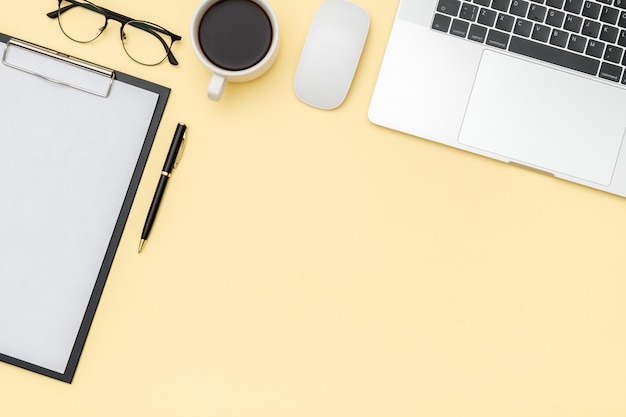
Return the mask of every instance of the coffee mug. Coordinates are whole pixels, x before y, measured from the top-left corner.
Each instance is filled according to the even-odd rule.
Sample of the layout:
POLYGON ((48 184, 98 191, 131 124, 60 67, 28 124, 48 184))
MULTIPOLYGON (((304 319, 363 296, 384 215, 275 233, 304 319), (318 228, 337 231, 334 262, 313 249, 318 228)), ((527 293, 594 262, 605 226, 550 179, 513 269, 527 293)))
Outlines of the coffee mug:
POLYGON ((217 101, 221 99, 227 81, 238 82, 250 81, 264 74, 272 65, 276 59, 278 51, 279 37, 277 17, 268 3, 264 0, 205 0, 197 8, 193 16, 190 31, 192 47, 197 57, 213 74, 206 93, 210 99, 217 101))

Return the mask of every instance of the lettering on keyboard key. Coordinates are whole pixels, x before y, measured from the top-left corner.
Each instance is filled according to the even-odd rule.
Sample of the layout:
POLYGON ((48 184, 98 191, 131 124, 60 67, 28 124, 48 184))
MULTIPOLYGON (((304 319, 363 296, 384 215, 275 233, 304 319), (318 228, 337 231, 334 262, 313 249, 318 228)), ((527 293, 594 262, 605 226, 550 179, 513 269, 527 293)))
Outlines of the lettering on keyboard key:
POLYGON ((532 39, 543 42, 547 42, 550 36, 550 28, 546 26, 538 24, 535 24, 533 30, 532 35, 532 39))
POLYGON ((497 20, 496 27, 498 29, 507 32, 511 32, 513 28, 514 24, 514 17, 501 13, 500 13, 497 20))
POLYGON ((617 41, 618 45, 625 47, 626 47, 626 30, 621 30, 617 41))
POLYGON ((618 37, 619 31, 616 27, 607 25, 603 25, 601 32, 600 37, 601 40, 609 43, 616 43, 618 37))
POLYGON ((466 37, 469 29, 469 23, 458 19, 454 19, 451 26, 450 30, 450 34, 461 37, 466 37))
POLYGON ((620 81, 622 71, 621 67, 611 64, 604 62, 601 67, 599 75, 600 77, 611 81, 618 82, 620 81))
POLYGON ((564 0, 547 0, 546 5, 550 7, 558 9, 562 9, 564 4, 564 0))
POLYGON ((486 26, 492 27, 495 23, 497 15, 495 11, 486 9, 481 9, 480 14, 479 12, 478 23, 479 23, 486 26))
POLYGON ((469 32, 468 39, 475 41, 475 42, 484 43, 486 38, 487 32, 487 28, 474 24, 472 24, 469 32))
POLYGON ((563 28, 568 31, 576 33, 580 32, 583 23, 583 19, 581 17, 570 14, 568 14, 565 20, 563 28))
POLYGON ((529 11, 528 15, 528 19, 538 22, 543 23, 547 12, 547 8, 543 6, 532 4, 529 11))
POLYGON ((619 15, 619 10, 611 7, 605 6, 604 6, 601 13, 600 20, 605 23, 608 23, 613 25, 617 22, 619 15))
POLYGON ((504 12, 508 12, 510 3, 510 0, 493 0, 492 5, 491 7, 496 10, 504 12))
POLYGON ((566 47, 569 35, 568 33, 558 29, 554 29, 551 34, 549 44, 564 48, 566 47))
POLYGON ((608 45, 605 50, 604 59, 606 61, 613 62, 611 63, 619 64, 621 60, 623 52, 623 49, 617 46, 612 45, 608 45))
POLYGON ((582 36, 572 34, 570 37, 567 48, 575 52, 583 53, 585 49, 587 41, 587 38, 586 38, 582 36))
POLYGON ((584 2, 583 12, 583 16, 593 19, 597 19, 599 17, 601 9, 601 5, 595 2, 593 2, 589 0, 588 0, 584 2))
POLYGON ((603 56, 605 44, 602 42, 591 39, 588 43, 587 46, 586 50, 586 54, 596 58, 600 58, 603 56))
POLYGON ((478 12, 478 7, 468 3, 464 3, 461 8, 461 11, 459 17, 462 19, 467 20, 471 22, 475 22, 478 12))
POLYGON ((565 18, 565 14, 563 12, 556 10, 549 10, 546 19, 545 23, 548 25, 559 28, 561 27, 565 18))
POLYGON ((432 29, 444 32, 448 32, 450 26, 451 20, 452 19, 448 16, 436 13, 434 17, 432 25, 432 29))
POLYGON ((437 11, 451 16, 457 16, 461 5, 461 2, 458 0, 440 0, 437 7, 437 11))
POLYGON ((521 36, 528 37, 530 36, 533 28, 533 23, 529 21, 522 19, 518 18, 515 24, 514 33, 521 36))
POLYGON ((583 4, 583 0, 565 0, 565 4, 564 9, 567 12, 575 14, 580 14, 583 4))
POLYGON ((521 0, 513 0, 510 9, 510 13, 517 16, 522 17, 526 17, 526 14, 529 7, 529 3, 527 1, 521 0))
POLYGON ((491 29, 488 34, 487 41, 488 45, 503 49, 506 49, 509 41, 510 36, 506 33, 491 29))
POLYGON ((584 22, 581 33, 586 36, 594 38, 597 38, 600 32, 601 26, 601 24, 595 21, 587 20, 584 22))

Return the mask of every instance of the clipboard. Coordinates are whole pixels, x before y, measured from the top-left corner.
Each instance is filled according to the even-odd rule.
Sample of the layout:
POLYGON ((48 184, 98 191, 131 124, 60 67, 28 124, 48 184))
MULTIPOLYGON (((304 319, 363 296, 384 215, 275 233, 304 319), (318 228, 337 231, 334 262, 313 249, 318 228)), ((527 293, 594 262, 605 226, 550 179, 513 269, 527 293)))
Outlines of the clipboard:
POLYGON ((0 178, 0 361, 70 383, 75 373, 150 151, 170 93, 168 88, 24 41, 0 33, 0 164, 2 171, 0 178))

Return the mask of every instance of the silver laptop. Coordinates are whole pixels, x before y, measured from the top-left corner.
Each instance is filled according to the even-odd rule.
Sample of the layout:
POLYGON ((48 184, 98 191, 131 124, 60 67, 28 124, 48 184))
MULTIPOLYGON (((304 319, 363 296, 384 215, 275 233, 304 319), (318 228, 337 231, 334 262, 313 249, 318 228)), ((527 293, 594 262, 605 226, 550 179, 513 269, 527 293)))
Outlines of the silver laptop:
POLYGON ((626 148, 623 144, 626 130, 626 0, 400 0, 399 6, 369 109, 369 118, 373 123, 510 163, 520 164, 574 182, 626 197, 626 148))

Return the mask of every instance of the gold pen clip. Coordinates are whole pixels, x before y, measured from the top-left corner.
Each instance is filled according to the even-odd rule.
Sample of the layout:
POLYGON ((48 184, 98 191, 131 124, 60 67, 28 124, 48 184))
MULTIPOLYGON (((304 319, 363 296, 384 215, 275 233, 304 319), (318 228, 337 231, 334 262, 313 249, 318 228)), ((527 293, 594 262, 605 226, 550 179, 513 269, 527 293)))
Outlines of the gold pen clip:
POLYGON ((181 146, 178 153, 173 167, 174 169, 177 168, 182 158, 182 156, 184 152, 186 144, 186 139, 187 131, 185 130, 182 141, 181 146))

